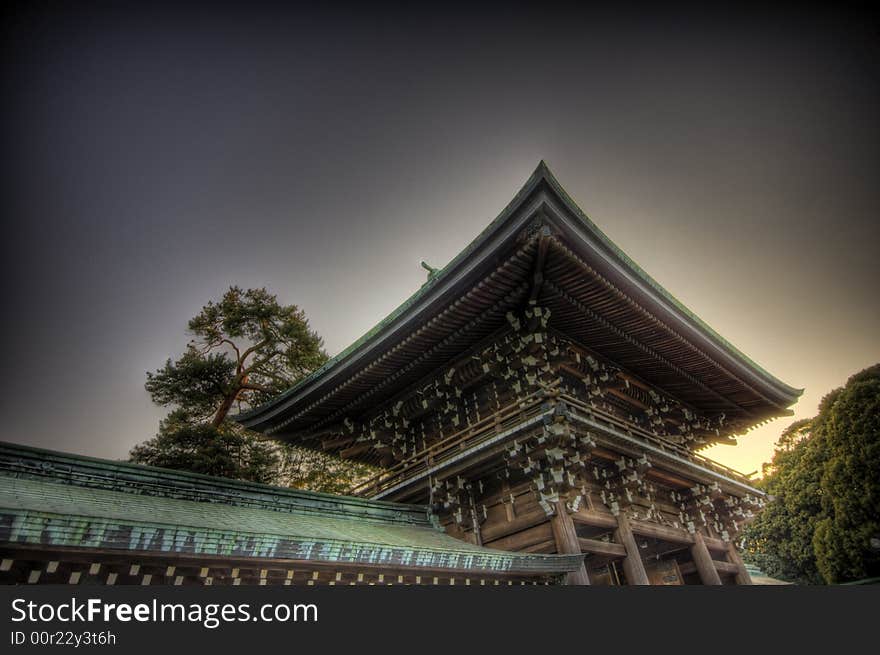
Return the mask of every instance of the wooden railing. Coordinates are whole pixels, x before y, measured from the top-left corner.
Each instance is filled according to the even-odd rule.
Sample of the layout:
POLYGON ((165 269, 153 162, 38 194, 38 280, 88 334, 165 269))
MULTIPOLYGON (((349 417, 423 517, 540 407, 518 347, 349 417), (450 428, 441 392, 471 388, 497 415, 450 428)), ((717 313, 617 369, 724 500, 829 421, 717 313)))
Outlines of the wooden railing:
POLYGON ((751 484, 750 480, 740 472, 651 433, 608 412, 591 406, 580 399, 557 391, 560 381, 557 380, 543 388, 503 408, 473 424, 451 435, 351 488, 349 494, 361 496, 373 496, 452 458, 456 454, 506 431, 541 413, 541 405, 550 398, 563 401, 577 411, 645 442, 661 450, 747 484, 751 484))
POLYGON ((751 484, 749 478, 740 472, 699 454, 685 447, 657 436, 606 411, 591 406, 575 397, 562 393, 558 397, 574 408, 599 420, 615 427, 633 437, 641 439, 659 449, 733 478, 747 484, 751 484))
POLYGON ((501 433, 541 413, 541 406, 558 384, 558 381, 507 406, 434 444, 350 489, 349 493, 353 495, 366 495, 373 496, 393 486, 451 458, 458 453, 501 433))

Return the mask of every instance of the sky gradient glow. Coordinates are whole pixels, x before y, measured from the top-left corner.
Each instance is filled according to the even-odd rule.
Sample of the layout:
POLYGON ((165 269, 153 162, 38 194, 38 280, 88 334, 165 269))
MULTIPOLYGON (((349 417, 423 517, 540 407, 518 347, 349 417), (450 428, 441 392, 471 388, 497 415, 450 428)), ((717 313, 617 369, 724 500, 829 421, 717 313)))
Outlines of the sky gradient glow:
MULTIPOLYGON (((806 388, 795 417, 812 416, 821 397, 853 373, 880 360, 880 308, 878 302, 880 220, 877 38, 871 21, 843 13, 749 16, 537 13, 454 11, 441 15, 328 12, 141 9, 91 10, 61 6, 55 9, 23 10, 4 26, 4 143, 8 161, 3 262, 5 272, 3 440, 117 459, 154 432, 165 410, 152 406, 143 386, 146 373, 183 349, 187 318, 230 285, 266 286, 284 302, 301 305, 333 355, 361 335, 423 283, 422 259, 437 267, 444 265, 503 209, 542 157, 591 219, 655 279, 750 357, 789 384, 806 388)), ((745 472, 759 469, 787 421, 778 421, 708 455, 745 472)))

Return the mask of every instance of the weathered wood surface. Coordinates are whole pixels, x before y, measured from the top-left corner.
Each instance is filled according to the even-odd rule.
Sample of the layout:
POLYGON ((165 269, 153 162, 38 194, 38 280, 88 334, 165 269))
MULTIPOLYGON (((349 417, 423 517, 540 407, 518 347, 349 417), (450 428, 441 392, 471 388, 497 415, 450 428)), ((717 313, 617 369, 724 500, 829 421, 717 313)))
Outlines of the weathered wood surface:
POLYGON ((578 541, 582 552, 586 553, 606 556, 614 558, 622 558, 626 556, 626 549, 622 544, 586 538, 579 538, 578 541))
POLYGON ((735 576, 735 580, 738 585, 749 585, 753 584, 749 573, 745 566, 740 554, 733 543, 729 543, 727 549, 728 560, 735 565, 736 569, 735 576))
POLYGON ((703 584, 706 585, 721 585, 722 583, 714 562, 711 557, 701 532, 696 532, 694 536, 694 543, 691 549, 691 554, 697 571, 703 584))
POLYGON ((626 552, 626 556, 623 561, 623 566, 628 585, 649 585, 650 583, 642 561, 638 546, 634 536, 629 522, 625 514, 621 513, 617 518, 617 529, 615 533, 615 540, 624 545, 626 552))
POLYGON ((495 549, 515 551, 524 550, 539 543, 554 539, 554 534, 550 522, 546 521, 540 524, 490 542, 484 542, 484 545, 495 549))
MULTIPOLYGON (((582 553, 575 528, 564 502, 559 501, 556 505, 556 510, 550 521, 558 553, 582 553)), ((579 569, 574 572, 567 574, 566 582, 570 585, 590 585, 589 578, 584 564, 582 561, 579 569)))

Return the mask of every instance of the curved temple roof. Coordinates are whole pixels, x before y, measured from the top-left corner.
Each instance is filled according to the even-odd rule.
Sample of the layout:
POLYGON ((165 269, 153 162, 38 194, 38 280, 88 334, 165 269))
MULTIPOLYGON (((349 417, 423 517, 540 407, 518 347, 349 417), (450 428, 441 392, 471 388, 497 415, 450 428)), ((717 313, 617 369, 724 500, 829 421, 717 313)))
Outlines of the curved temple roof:
POLYGON ((273 401, 235 417, 243 425, 262 432, 291 437, 306 436, 344 412, 354 413, 387 399, 502 326, 504 313, 524 303, 531 287, 540 235, 550 242, 544 254, 543 284, 537 301, 552 310, 554 327, 590 347, 668 394, 704 412, 724 413, 738 432, 776 416, 791 415, 789 408, 803 392, 777 379, 728 342, 655 281, 609 239, 578 207, 542 161, 517 195, 491 224, 444 268, 431 276, 426 284, 360 339, 273 401))

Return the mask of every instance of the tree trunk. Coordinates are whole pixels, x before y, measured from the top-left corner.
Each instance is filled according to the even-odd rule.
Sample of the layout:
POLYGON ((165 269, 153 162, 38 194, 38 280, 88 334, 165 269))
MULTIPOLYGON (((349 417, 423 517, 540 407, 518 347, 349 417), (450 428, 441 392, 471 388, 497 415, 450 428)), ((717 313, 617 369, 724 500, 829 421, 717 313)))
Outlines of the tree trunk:
POLYGON ((211 424, 213 428, 218 428, 226 418, 232 407, 241 389, 237 389, 226 396, 215 414, 211 424))

